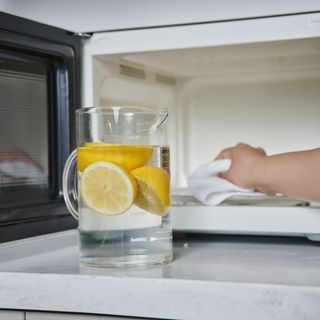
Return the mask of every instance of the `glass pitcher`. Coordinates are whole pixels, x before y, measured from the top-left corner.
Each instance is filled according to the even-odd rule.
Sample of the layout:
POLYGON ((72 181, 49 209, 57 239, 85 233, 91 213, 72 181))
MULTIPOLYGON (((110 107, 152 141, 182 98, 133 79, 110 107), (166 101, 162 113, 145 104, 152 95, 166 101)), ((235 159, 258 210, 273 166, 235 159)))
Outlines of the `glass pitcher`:
POLYGON ((81 264, 104 267, 123 267, 165 263, 172 261, 172 231, 169 218, 170 200, 170 166, 169 149, 166 139, 166 121, 168 114, 166 110, 160 112, 140 107, 94 107, 76 110, 77 138, 77 149, 72 152, 66 163, 63 174, 63 193, 66 204, 73 217, 79 221, 80 255, 81 264))

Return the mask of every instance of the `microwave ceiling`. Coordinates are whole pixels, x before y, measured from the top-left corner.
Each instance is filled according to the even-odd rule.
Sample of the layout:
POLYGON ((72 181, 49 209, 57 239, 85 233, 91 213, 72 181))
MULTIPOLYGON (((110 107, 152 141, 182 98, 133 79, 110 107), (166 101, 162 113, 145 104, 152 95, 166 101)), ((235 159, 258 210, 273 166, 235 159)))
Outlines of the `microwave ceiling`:
POLYGON ((154 71, 158 71, 178 78, 201 77, 223 74, 269 72, 278 71, 303 71, 320 69, 320 38, 313 38, 311 39, 303 39, 233 45, 182 49, 151 52, 145 52, 129 54, 106 56, 99 56, 100 59, 119 63, 123 63, 154 71))

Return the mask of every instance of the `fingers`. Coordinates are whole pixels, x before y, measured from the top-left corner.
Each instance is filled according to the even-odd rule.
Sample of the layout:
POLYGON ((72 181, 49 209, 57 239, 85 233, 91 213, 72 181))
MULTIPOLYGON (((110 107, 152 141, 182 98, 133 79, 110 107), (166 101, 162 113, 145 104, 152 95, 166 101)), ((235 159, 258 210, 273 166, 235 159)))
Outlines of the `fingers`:
POLYGON ((218 175, 218 177, 222 178, 227 179, 227 172, 229 171, 224 171, 226 172, 220 172, 218 175))
POLYGON ((233 147, 229 148, 227 148, 222 150, 214 160, 226 159, 230 159, 231 157, 231 155, 233 147))
POLYGON ((267 155, 266 151, 262 148, 260 147, 255 148, 262 154, 265 155, 267 155))
POLYGON ((235 148, 239 147, 240 148, 245 148, 243 147, 247 148, 254 149, 258 151, 262 154, 266 155, 266 151, 261 147, 254 147, 248 144, 244 143, 238 143, 235 147, 235 148))
POLYGON ((232 151, 236 148, 246 147, 250 147, 249 145, 241 142, 232 147, 227 148, 222 150, 214 160, 225 159, 227 158, 230 159, 232 155, 232 151))
MULTIPOLYGON (((235 148, 233 147, 229 148, 228 148, 221 151, 219 155, 214 159, 216 160, 227 159, 231 159, 232 157, 232 150, 235 148)), ((229 170, 226 171, 222 172, 221 172, 217 175, 221 178, 228 179, 228 172, 229 170)))
POLYGON ((230 171, 230 168, 228 171, 220 172, 218 175, 218 177, 222 178, 231 182, 234 183, 233 178, 232 180, 232 175, 230 171))
POLYGON ((247 144, 243 143, 238 143, 238 144, 232 147, 226 148, 221 151, 213 160, 230 159, 233 161, 236 159, 243 158, 247 157, 246 158, 260 155, 267 156, 266 152, 263 148, 259 147, 253 147, 247 144))
POLYGON ((241 143, 236 143, 238 144, 234 147, 251 147, 251 146, 245 143, 239 142, 241 143))
POLYGON ((253 147, 248 144, 242 142, 237 144, 233 147, 230 147, 222 150, 214 160, 225 159, 227 158, 230 159, 232 158, 232 153, 234 150, 241 149, 247 149, 256 150, 260 153, 264 155, 267 155, 265 150, 263 148, 259 147, 253 147))

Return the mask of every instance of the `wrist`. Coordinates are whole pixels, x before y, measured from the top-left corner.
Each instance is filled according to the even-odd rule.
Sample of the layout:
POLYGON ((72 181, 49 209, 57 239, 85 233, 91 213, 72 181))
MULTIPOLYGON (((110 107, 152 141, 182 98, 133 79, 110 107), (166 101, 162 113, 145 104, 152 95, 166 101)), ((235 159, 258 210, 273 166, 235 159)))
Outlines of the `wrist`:
POLYGON ((270 158, 267 156, 260 156, 255 159, 252 164, 251 169, 251 175, 252 179, 251 184, 251 188, 257 191, 270 194, 273 193, 273 192, 274 191, 270 190, 268 181, 269 181, 268 175, 269 175, 268 169, 270 158))

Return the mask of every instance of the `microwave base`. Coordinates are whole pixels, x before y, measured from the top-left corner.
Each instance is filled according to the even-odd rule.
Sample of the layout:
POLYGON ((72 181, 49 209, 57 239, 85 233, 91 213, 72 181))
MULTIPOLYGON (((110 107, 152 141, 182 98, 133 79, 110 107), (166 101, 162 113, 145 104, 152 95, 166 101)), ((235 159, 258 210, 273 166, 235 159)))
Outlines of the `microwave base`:
POLYGON ((180 206, 172 207, 171 212, 171 218, 173 230, 177 232, 210 233, 215 234, 232 234, 278 236, 290 236, 305 237, 313 241, 320 241, 320 219, 319 208, 307 207, 268 207, 246 206, 220 206, 214 207, 196 205, 192 206, 180 206))

